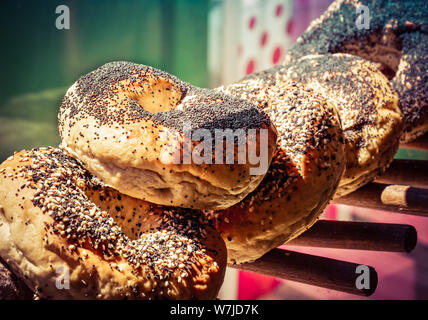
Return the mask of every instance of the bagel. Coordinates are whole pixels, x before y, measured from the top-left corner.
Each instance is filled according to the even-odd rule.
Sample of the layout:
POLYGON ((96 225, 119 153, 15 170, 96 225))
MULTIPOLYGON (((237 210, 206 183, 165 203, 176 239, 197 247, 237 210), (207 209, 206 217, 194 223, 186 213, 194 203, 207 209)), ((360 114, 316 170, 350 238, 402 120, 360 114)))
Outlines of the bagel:
POLYGON ((298 38, 296 42, 286 55, 284 65, 307 55, 333 53, 347 53, 359 56, 378 64, 380 69, 390 80, 392 86, 399 95, 400 106, 405 120, 404 130, 401 137, 401 143, 409 142, 428 131, 428 1, 424 0, 407 1, 397 0, 378 1, 358 0, 342 0, 333 2, 321 17, 313 21, 305 32, 298 38), (365 13, 369 15, 365 20, 369 23, 368 28, 359 28, 356 22, 359 17, 360 13, 357 9, 363 5, 366 6, 365 13))
POLYGON ((357 56, 346 54, 328 54, 322 55, 306 56, 292 63, 277 68, 278 75, 286 79, 300 82, 305 84, 315 91, 334 102, 340 116, 345 139, 346 165, 345 173, 340 182, 335 197, 341 197, 357 189, 382 174, 392 161, 398 149, 403 125, 403 121, 396 92, 392 89, 388 79, 377 69, 377 65, 357 56))
POLYGON ((190 210, 161 207, 125 195, 105 185, 87 171, 75 160, 59 149, 41 148, 17 153, 0 166, 0 254, 15 274, 19 275, 39 297, 50 299, 211 299, 216 297, 223 280, 226 263, 226 247, 220 236, 203 216, 195 217, 190 210), (59 277, 67 272, 69 276, 69 287, 58 287, 59 277))
POLYGON ((158 204, 197 209, 217 209, 226 208, 238 202, 255 189, 265 175, 276 146, 276 131, 268 116, 252 104, 211 90, 197 88, 157 69, 128 62, 111 62, 82 77, 71 86, 62 100, 59 113, 59 130, 62 141, 61 147, 74 157, 82 162, 86 169, 110 186, 130 196, 158 204), (249 151, 260 148, 260 161, 251 164, 249 151), (231 132, 231 138, 224 141, 221 134, 231 132), (210 138, 216 143, 206 144, 210 138), (231 142, 233 154, 228 150, 231 142))
POLYGON ((218 211, 209 210, 204 212, 213 222, 225 241, 228 253, 228 262, 233 264, 255 260, 270 250, 296 237, 311 226, 317 219, 334 194, 345 167, 344 139, 339 118, 335 107, 320 95, 300 84, 282 80, 273 68, 247 77, 240 81, 218 89, 228 94, 246 99, 262 108, 269 114, 278 131, 278 146, 267 174, 257 189, 239 203, 227 209, 218 211))

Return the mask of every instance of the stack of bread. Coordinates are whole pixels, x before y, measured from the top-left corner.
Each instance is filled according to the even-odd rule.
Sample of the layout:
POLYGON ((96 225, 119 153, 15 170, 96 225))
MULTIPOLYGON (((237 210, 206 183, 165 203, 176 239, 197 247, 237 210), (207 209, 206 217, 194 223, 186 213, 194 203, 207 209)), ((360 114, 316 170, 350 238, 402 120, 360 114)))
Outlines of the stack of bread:
POLYGON ((427 101, 427 43, 420 40, 427 36, 427 23, 420 6, 427 7, 422 1, 412 4, 390 1, 377 8, 377 2, 366 3, 373 14, 373 29, 361 31, 350 25, 360 1, 336 1, 302 36, 288 54, 285 64, 246 77, 238 82, 212 90, 197 88, 157 69, 128 62, 109 63, 82 77, 70 87, 62 101, 58 117, 62 142, 59 148, 40 148, 16 153, 0 165, 0 256, 8 266, 38 297, 50 299, 211 299, 216 297, 223 280, 226 265, 253 261, 272 249, 296 237, 313 225, 331 199, 345 195, 373 180, 391 163, 401 141, 409 141, 428 130, 427 101), (219 131, 238 133, 228 142, 221 139, 209 144, 219 131), (255 149, 269 166, 263 171, 251 158, 255 149))
MULTIPOLYGON (((258 188, 240 203, 228 209, 212 213, 228 248, 228 261, 237 263, 254 260, 269 250, 296 237, 313 224, 329 200, 349 194, 382 174, 392 161, 400 143, 409 142, 428 132, 428 2, 424 0, 408 1, 395 0, 377 1, 339 0, 333 2, 321 17, 313 21, 288 52, 282 65, 250 75, 235 83, 216 89, 222 92, 245 99, 259 106, 268 113, 278 130, 278 148, 267 175, 258 188), (300 141, 302 131, 307 125, 320 134, 319 120, 315 117, 324 116, 321 111, 314 109, 312 116, 306 117, 299 99, 305 100, 305 106, 312 104, 322 104, 334 106, 343 132, 343 140, 339 139, 339 144, 327 134, 323 144, 312 147, 313 139, 309 133, 300 141), (332 166, 333 170, 321 171, 314 163, 327 159, 326 166, 332 166), (337 173, 340 181, 336 187, 337 173), (326 189, 328 184, 334 191, 326 189), (343 146, 344 156, 340 150, 343 146), (305 88, 299 91, 296 87, 305 88)), ((330 112, 331 122, 334 115, 330 112)))

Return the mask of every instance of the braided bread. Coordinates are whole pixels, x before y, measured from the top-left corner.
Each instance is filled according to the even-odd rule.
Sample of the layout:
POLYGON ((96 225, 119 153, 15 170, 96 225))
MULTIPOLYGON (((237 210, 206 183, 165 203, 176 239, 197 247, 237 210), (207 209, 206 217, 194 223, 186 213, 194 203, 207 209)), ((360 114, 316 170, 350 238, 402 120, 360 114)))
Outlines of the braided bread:
POLYGON ((424 0, 405 1, 401 0, 387 0, 383 1, 365 0, 335 0, 321 17, 313 21, 305 32, 298 38, 296 42, 286 55, 284 65, 307 55, 333 53, 347 53, 359 56, 378 64, 380 70, 390 79, 391 85, 398 93, 400 106, 405 122, 400 142, 409 142, 428 131, 428 14, 428 2, 424 0), (369 29, 362 27, 357 23, 361 13, 357 9, 365 5, 369 29))
POLYGON ((61 147, 84 164, 88 171, 96 175, 109 185, 125 194, 157 204, 199 209, 219 209, 228 207, 240 201, 259 184, 266 172, 276 145, 276 132, 267 115, 252 104, 211 90, 197 88, 157 69, 128 62, 111 62, 78 79, 67 92, 61 104, 59 115, 59 130, 62 141, 61 147), (223 152, 225 143, 221 134, 236 133, 230 140, 233 154, 227 149, 223 152), (262 149, 259 163, 249 161, 251 154, 258 146, 262 149))
POLYGON ((277 71, 281 77, 303 83, 332 101, 337 108, 341 121, 345 139, 346 163, 345 173, 341 180, 335 197, 343 196, 355 190, 369 182, 382 173, 391 162, 398 149, 400 136, 402 132, 403 121, 398 102, 398 97, 392 88, 388 80, 377 68, 375 64, 356 56, 345 54, 328 54, 322 55, 306 56, 285 66, 278 66, 277 71))
POLYGON ((157 206, 125 195, 107 186, 87 171, 75 160, 59 149, 41 148, 16 154, 0 166, 0 255, 39 297, 51 299, 211 299, 216 297, 223 280, 226 263, 226 250, 224 242, 216 231, 202 215, 197 216, 189 210, 157 206), (68 286, 58 280, 67 271, 68 286))
POLYGON ((278 146, 267 174, 257 189, 239 203, 227 209, 218 211, 207 211, 208 216, 212 219, 226 243, 229 263, 240 263, 255 260, 268 251, 296 237, 311 226, 317 219, 334 194, 344 171, 345 165, 344 138, 336 108, 320 95, 301 84, 285 81, 279 77, 274 68, 248 76, 241 81, 217 89, 228 94, 249 100, 262 108, 269 114, 278 131, 278 146))

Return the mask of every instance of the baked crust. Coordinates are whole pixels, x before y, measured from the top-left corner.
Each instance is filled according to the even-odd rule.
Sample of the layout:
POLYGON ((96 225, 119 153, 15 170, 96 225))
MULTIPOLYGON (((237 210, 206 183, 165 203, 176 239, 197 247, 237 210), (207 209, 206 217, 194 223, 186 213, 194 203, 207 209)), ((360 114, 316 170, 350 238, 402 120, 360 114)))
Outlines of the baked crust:
POLYGON ((334 194, 345 167, 344 138, 336 108, 327 100, 302 84, 285 81, 274 68, 248 76, 239 82, 218 89, 232 95, 247 99, 263 108, 270 116, 278 131, 278 146, 267 174, 257 189, 238 204, 225 210, 207 212, 216 225, 226 243, 229 263, 241 263, 255 260, 270 250, 296 237, 311 226, 317 219, 334 194))
POLYGON ((162 208, 122 194, 106 186, 88 172, 75 160, 59 149, 43 148, 18 153, 0 165, 0 255, 14 272, 40 297, 52 299, 212 299, 216 297, 223 280, 226 263, 226 248, 219 234, 201 216, 195 217, 190 210, 167 208, 162 208), (65 270, 69 270, 69 289, 57 286, 65 270))
POLYGON ((398 92, 400 105, 405 121, 404 130, 400 141, 404 143, 413 140, 428 131, 428 14, 428 2, 424 0, 405 1, 399 0, 376 1, 372 0, 339 0, 332 3, 325 13, 311 23, 307 30, 298 38, 296 42, 286 55, 284 65, 307 55, 333 53, 347 53, 356 55, 379 64, 381 71, 390 79, 392 87, 398 92), (358 28, 356 21, 359 15, 356 9, 362 5, 366 6, 369 10, 369 29, 358 28))
POLYGON ((227 163, 225 151, 220 163, 215 158, 221 144, 212 144, 211 158, 197 164, 192 155, 189 164, 182 158, 188 147, 193 156, 198 149, 197 155, 202 155, 201 143, 193 140, 195 131, 202 128, 214 139, 216 130, 228 129, 234 132, 241 130, 248 160, 250 147, 254 142, 248 132, 256 130, 256 141, 260 143, 260 129, 267 129, 266 170, 276 147, 276 131, 266 114, 247 101, 236 99, 211 90, 197 88, 157 69, 128 62, 113 62, 105 65, 79 79, 67 92, 61 104, 59 115, 59 129, 62 140, 61 147, 84 164, 88 171, 102 179, 105 183, 125 194, 157 204, 199 209, 219 209, 228 207, 240 201, 260 183, 266 172, 251 172, 259 166, 247 160, 243 163, 239 161, 239 139, 233 139, 234 156, 227 163), (189 134, 184 128, 189 124, 189 134))
POLYGON ((397 93, 392 89, 387 78, 378 70, 377 65, 357 56, 346 54, 327 54, 307 56, 285 66, 278 67, 278 71, 284 78, 303 83, 333 102, 337 108, 341 121, 345 139, 346 163, 346 169, 338 188, 335 197, 343 196, 359 188, 384 172, 391 162, 398 149, 403 126, 403 118, 399 106, 397 93))

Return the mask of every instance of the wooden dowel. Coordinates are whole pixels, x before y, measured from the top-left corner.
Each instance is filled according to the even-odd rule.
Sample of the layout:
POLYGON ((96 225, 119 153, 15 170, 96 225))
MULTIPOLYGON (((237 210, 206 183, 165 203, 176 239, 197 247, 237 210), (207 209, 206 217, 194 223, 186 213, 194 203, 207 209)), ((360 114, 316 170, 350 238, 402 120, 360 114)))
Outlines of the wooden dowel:
POLYGON ((405 144, 400 145, 400 148, 413 149, 417 150, 428 151, 428 134, 426 134, 421 137, 420 137, 413 141, 405 144))
POLYGON ((392 184, 409 185, 413 187, 417 187, 428 188, 428 161, 424 160, 405 160, 397 159, 392 162, 390 166, 383 175, 376 179, 375 182, 386 184, 392 184))
POLYGON ((350 194, 340 198, 334 199, 332 203, 362 207, 414 215, 424 216, 428 216, 428 189, 417 188, 404 185, 392 185, 377 183, 370 183, 350 194))
POLYGON ((358 289, 356 285, 356 280, 361 275, 357 273, 358 264, 317 256, 279 249, 274 249, 262 257, 254 262, 230 266, 238 269, 267 275, 275 277, 307 284, 339 291, 364 296, 370 296, 376 289, 378 280, 377 273, 373 267, 369 267, 369 289, 358 289))
POLYGON ((396 252, 410 252, 415 248, 417 241, 417 231, 412 225, 363 222, 335 221, 321 220, 297 238, 290 241, 286 245, 333 248, 396 252))

